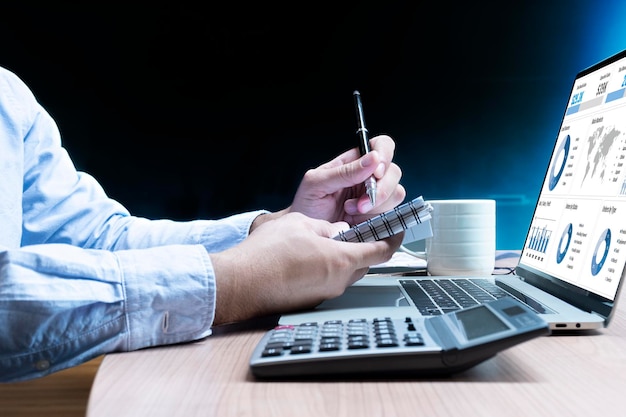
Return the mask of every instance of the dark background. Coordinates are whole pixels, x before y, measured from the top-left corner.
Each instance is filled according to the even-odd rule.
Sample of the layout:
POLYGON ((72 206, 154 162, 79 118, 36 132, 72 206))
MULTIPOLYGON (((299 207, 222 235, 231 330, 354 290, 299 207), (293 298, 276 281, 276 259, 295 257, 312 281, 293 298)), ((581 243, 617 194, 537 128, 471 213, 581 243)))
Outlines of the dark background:
POLYGON ((372 134, 385 133, 394 137, 408 198, 496 198, 498 210, 498 248, 521 248, 575 72, 626 47, 625 7, 620 1, 546 0, 496 5, 492 2, 402 2, 268 3, 115 2, 35 4, 25 1, 0 5, 0 64, 20 75, 59 124, 65 145, 78 168, 96 176, 109 195, 125 204, 133 214, 153 218, 215 218, 256 208, 279 209, 288 205, 303 173, 357 144, 352 90, 361 90, 368 127, 372 134))

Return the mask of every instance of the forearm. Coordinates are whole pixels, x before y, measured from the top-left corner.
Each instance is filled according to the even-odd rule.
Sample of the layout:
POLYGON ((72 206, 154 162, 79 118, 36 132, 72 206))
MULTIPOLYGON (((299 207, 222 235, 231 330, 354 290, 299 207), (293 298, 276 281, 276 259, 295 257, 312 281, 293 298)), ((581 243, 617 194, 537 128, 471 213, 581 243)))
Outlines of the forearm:
POLYGON ((109 218, 103 228, 107 229, 102 233, 93 233, 96 237, 87 241, 89 247, 112 250, 119 250, 145 248, 175 244, 202 244, 209 253, 222 251, 238 244, 246 238, 257 219, 264 217, 265 211, 257 211, 244 213, 217 220, 197 220, 185 222, 179 222, 168 220, 149 220, 144 218, 128 217, 109 218))

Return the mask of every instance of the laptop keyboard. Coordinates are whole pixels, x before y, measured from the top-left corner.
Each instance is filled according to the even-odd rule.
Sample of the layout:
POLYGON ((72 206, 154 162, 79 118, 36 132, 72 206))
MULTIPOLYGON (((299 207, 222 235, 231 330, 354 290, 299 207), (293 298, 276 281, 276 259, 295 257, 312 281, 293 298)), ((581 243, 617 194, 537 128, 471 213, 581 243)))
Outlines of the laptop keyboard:
POLYGON ((408 279, 400 281, 403 287, 422 314, 428 316, 445 314, 450 312, 507 296, 511 295, 487 278, 465 278, 443 279, 422 279, 418 280, 408 279))

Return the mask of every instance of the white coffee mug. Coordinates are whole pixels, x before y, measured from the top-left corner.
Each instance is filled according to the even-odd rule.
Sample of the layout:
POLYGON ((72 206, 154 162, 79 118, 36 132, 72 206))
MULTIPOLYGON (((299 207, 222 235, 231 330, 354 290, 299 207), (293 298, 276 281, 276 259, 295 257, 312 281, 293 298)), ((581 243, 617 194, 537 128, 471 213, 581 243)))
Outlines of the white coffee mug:
POLYGON ((427 261, 427 270, 430 275, 464 275, 469 276, 492 275, 495 265, 496 237, 496 200, 484 199, 452 199, 450 200, 427 200, 433 208, 431 222, 433 236, 425 240, 425 252, 415 252, 414 254, 427 261))

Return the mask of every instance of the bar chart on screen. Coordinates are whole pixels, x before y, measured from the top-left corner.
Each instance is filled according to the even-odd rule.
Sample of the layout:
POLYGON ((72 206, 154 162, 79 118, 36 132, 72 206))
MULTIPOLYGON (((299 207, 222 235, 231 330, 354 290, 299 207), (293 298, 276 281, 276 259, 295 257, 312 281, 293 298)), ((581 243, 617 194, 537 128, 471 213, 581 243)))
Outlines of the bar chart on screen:
POLYGON ((552 231, 545 226, 542 227, 538 226, 532 226, 531 230, 527 245, 527 248, 534 250, 538 252, 545 253, 552 234, 552 231))

